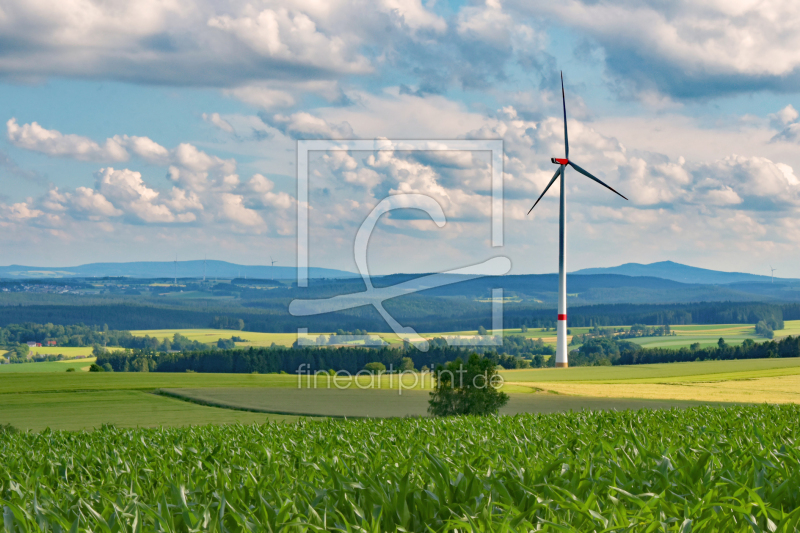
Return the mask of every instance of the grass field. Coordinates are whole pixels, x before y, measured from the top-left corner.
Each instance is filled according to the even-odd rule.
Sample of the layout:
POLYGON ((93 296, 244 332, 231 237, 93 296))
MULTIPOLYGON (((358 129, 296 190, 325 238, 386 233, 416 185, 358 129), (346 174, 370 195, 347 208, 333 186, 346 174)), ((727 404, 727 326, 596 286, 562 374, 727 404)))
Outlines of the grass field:
POLYGON ((256 413, 203 406, 172 398, 139 391, 108 391, 100 392, 43 393, 3 395, 0 399, 3 403, 0 421, 4 424, 9 423, 20 429, 39 431, 44 429, 77 430, 95 428, 107 423, 123 427, 146 427, 241 423, 262 423, 266 421, 296 421, 297 417, 256 413))
MULTIPOLYGON (((427 391, 415 390, 403 391, 401 396, 396 390, 324 389, 290 389, 208 388, 202 389, 165 389, 165 393, 211 405, 236 408, 271 413, 340 417, 388 417, 427 416, 429 395, 427 391)), ((590 398, 576 396, 570 397, 544 393, 511 393, 508 405, 501 409, 500 413, 510 415, 525 413, 548 413, 587 410, 628 409, 686 407, 701 405, 705 402, 643 399, 590 398)))
POLYGON ((89 367, 96 359, 93 357, 87 358, 50 362, 27 363, 0 365, 0 373, 44 373, 65 372, 69 368, 73 368, 77 371, 88 371, 89 367))
MULTIPOLYGON (((631 340, 645 347, 662 347, 675 348, 688 347, 693 343, 698 342, 704 347, 715 345, 720 337, 724 337, 728 344, 738 345, 748 338, 762 342, 766 338, 755 336, 754 325, 730 324, 704 325, 672 326, 677 335, 664 337, 645 337, 631 340)), ((210 344, 215 343, 220 338, 229 339, 233 336, 240 336, 249 342, 236 343, 237 347, 262 346, 269 346, 274 343, 281 346, 291 346, 297 339, 297 333, 265 333, 215 329, 183 329, 143 330, 131 331, 136 336, 148 335, 159 339, 172 338, 175 333, 179 333, 187 338, 210 344)), ((532 328, 523 333, 519 328, 503 330, 505 335, 521 335, 527 338, 540 339, 549 344, 555 344, 557 339, 555 330, 546 331, 542 328, 532 328)), ((422 337, 430 339, 439 336, 477 336, 477 330, 430 333, 421 333, 422 337)), ((800 335, 800 321, 787 321, 784 330, 776 331, 776 338, 789 335, 800 335)), ((399 344, 403 340, 393 333, 380 332, 371 334, 379 337, 390 344, 399 344)), ((572 335, 581 335, 589 332, 591 328, 586 327, 580 328, 570 328, 572 335)), ((330 333, 313 333, 309 335, 313 338, 319 335, 330 335, 330 333)))

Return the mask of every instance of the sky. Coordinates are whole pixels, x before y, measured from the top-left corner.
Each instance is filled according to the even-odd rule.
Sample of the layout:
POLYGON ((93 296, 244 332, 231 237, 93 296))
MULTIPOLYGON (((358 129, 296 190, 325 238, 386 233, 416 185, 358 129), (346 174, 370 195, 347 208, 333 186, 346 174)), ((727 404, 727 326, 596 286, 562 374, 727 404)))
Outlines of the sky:
POLYGON ((705 268, 800 277, 800 3, 788 0, 518 0, 474 2, 395 0, 188 1, 184 0, 1 0, 0 9, 0 195, 0 265, 69 266, 87 263, 209 258, 244 264, 297 264, 297 141, 321 139, 423 140, 440 149, 450 140, 503 140, 504 246, 492 246, 491 153, 447 151, 310 152, 308 167, 309 264, 355 272, 355 233, 376 205, 389 195, 425 194, 440 204, 447 220, 441 228, 419 209, 395 210, 381 218, 368 243, 368 263, 371 274, 445 271, 504 255, 511 259, 514 275, 557 271, 558 188, 554 186, 530 215, 526 214, 556 171, 549 158, 564 156, 560 72, 564 74, 571 158, 627 197, 628 202, 575 172, 567 170, 568 270, 670 260, 705 268))

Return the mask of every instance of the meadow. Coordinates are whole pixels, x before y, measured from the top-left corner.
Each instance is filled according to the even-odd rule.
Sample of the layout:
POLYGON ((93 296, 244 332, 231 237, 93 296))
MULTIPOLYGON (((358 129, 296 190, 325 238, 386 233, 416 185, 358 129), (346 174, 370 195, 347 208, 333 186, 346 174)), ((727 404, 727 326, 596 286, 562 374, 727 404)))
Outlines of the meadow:
POLYGON ((800 406, 762 406, 590 412, 479 418, 319 421, 298 423, 125 430, 108 425, 94 432, 0 433, 0 494, 6 531, 409 531, 658 531, 793 532, 800 523, 800 406))
MULTIPOLYGON (((645 347, 661 347, 676 348, 687 347, 696 342, 703 347, 716 345, 721 336, 731 345, 739 345, 746 339, 752 339, 759 342, 766 338, 757 336, 753 325, 731 324, 703 325, 672 326, 675 336, 642 337, 629 340, 645 347)), ((220 338, 229 339, 233 336, 241 337, 248 342, 236 342, 237 347, 281 345, 290 347, 297 339, 297 333, 263 333, 207 328, 209 329, 184 329, 138 330, 130 332, 136 336, 151 336, 159 339, 172 338, 174 334, 178 333, 191 339, 213 345, 220 338)), ((527 338, 541 339, 546 343, 555 345, 557 338, 554 329, 530 328, 524 332, 517 328, 503 329, 504 335, 521 335, 527 338)), ((777 338, 790 335, 800 335, 800 320, 785 321, 785 329, 774 332, 777 338)), ((465 330, 420 334, 425 338, 456 336, 477 336, 477 330, 465 330)), ((369 334, 379 337, 390 344, 398 344, 404 341, 394 333, 374 332, 369 334)), ((588 333, 592 328, 570 328, 572 335, 580 335, 588 333)), ((330 335, 330 333, 309 333, 311 338, 321 335, 330 335)), ((489 334, 494 334, 490 329, 489 334)))
MULTIPOLYGON (((0 412, 0 423, 37 431, 45 429, 90 429, 110 422, 122 427, 192 425, 210 423, 262 422, 266 420, 295 420, 294 416, 369 417, 425 416, 431 383, 430 374, 424 380, 419 373, 403 376, 401 395, 397 376, 382 376, 379 380, 364 376, 357 379, 339 378, 338 385, 325 375, 315 377, 284 374, 128 373, 58 372, 0 374, 0 399, 5 407, 0 412)), ((564 369, 508 370, 500 372, 506 382, 502 387, 512 398, 502 414, 559 412, 566 411, 686 407, 702 404, 741 403, 800 403, 800 359, 764 359, 760 360, 715 361, 608 367, 579 367, 564 369)), ((67 362, 3 365, 22 369, 36 365, 63 365, 67 362)))
POLYGON ((88 371, 91 364, 95 362, 95 357, 81 358, 60 361, 13 364, 6 364, 0 365, 0 374, 12 373, 44 373, 65 372, 69 368, 73 368, 76 372, 83 371, 88 371))

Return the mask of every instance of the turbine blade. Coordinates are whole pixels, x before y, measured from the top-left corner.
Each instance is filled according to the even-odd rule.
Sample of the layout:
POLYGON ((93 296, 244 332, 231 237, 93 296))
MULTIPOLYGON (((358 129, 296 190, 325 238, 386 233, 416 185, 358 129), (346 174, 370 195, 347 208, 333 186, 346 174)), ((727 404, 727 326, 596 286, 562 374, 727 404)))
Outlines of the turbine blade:
POLYGON ((569 149, 567 127, 567 118, 566 111, 565 96, 563 80, 563 70, 561 73, 562 95, 562 99, 564 120, 564 126, 565 148, 565 158, 569 160, 569 149))
POLYGON ((626 200, 628 200, 627 198, 605 183, 571 161, 568 164, 574 168, 578 172, 593 180, 602 185, 626 200))
POLYGON ((563 170, 563 165, 558 169, 549 183, 543 192, 534 204, 527 214, 529 214, 553 184, 563 170))

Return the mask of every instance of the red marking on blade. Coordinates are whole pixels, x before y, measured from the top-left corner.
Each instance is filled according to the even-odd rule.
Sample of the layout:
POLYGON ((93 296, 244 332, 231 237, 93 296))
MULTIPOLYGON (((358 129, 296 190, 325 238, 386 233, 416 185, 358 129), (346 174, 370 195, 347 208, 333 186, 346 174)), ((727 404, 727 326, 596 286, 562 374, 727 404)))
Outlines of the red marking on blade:
POLYGON ((555 158, 555 161, 559 164, 563 165, 567 165, 569 163, 568 159, 563 159, 555 158))
POLYGON ((566 321, 567 319, 567 315, 565 314, 558 314, 558 319, 559 321, 563 320, 566 321))

